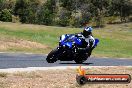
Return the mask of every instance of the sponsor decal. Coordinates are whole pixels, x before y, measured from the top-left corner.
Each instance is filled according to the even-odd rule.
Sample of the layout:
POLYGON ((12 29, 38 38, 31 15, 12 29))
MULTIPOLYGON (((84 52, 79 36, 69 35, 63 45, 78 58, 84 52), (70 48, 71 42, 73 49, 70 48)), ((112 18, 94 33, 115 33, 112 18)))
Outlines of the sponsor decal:
POLYGON ((106 83, 117 83, 115 84, 124 83, 130 83, 131 81, 131 76, 128 74, 86 74, 86 73, 85 69, 82 69, 81 66, 78 68, 78 74, 76 76, 76 80, 78 84, 82 85, 88 83, 94 83, 92 84, 97 83, 103 83, 101 84, 106 83))

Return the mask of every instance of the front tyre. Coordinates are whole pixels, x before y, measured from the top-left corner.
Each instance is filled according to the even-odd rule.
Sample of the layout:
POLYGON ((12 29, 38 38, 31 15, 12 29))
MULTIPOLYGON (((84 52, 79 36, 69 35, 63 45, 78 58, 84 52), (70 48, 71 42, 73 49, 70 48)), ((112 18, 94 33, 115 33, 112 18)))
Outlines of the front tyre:
POLYGON ((47 62, 49 63, 53 63, 57 61, 56 52, 57 54, 58 49, 55 49, 51 51, 48 55, 46 59, 47 62))

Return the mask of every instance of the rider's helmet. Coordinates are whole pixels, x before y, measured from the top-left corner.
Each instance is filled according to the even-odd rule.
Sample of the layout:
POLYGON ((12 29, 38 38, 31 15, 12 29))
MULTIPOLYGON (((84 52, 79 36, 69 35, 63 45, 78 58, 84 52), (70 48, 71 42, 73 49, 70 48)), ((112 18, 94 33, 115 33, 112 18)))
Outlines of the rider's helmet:
POLYGON ((89 26, 87 27, 85 27, 82 33, 85 38, 86 36, 86 38, 90 36, 88 35, 91 35, 93 28, 89 26))

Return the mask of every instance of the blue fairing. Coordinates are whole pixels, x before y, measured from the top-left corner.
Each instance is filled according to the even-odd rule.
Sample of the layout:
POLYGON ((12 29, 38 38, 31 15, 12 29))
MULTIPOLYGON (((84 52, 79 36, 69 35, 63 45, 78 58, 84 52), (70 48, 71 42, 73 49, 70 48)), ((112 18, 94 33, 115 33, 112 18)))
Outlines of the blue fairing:
POLYGON ((81 46, 82 44, 82 43, 81 39, 77 38, 76 37, 75 42, 76 44, 81 46))
POLYGON ((95 43, 94 46, 95 48, 98 44, 99 43, 99 39, 95 39, 95 43))
POLYGON ((82 43, 81 39, 80 39, 76 37, 74 36, 76 35, 71 35, 73 34, 69 35, 62 35, 60 39, 60 45, 63 46, 69 46, 67 47, 72 48, 73 43, 75 43, 77 45, 82 45, 82 43))
POLYGON ((70 48, 72 48, 72 42, 68 42, 63 45, 65 45, 69 47, 70 48))
POLYGON ((60 42, 63 42, 67 37, 67 35, 62 35, 60 39, 60 42))

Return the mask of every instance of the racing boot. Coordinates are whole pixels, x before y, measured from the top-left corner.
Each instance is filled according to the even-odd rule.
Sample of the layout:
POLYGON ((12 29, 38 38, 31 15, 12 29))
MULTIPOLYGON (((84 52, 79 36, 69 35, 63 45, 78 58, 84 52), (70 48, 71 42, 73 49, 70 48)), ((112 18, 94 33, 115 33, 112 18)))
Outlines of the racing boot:
POLYGON ((92 50, 96 47, 91 47, 90 49, 89 47, 88 56, 89 57, 90 57, 92 52, 92 50))

